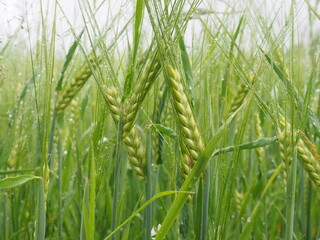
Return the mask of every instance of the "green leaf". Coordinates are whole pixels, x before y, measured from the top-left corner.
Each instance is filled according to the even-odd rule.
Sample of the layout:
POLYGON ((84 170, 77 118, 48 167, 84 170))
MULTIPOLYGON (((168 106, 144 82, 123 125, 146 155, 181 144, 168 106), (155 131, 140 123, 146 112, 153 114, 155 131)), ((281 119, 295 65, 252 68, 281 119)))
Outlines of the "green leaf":
POLYGON ((182 61, 183 69, 185 73, 186 77, 186 81, 189 87, 192 88, 193 88, 193 77, 192 70, 189 58, 188 52, 187 52, 183 37, 179 32, 180 37, 179 38, 179 45, 181 53, 181 57, 182 61))
POLYGON ((275 135, 274 137, 268 138, 263 138, 259 139, 246 143, 242 144, 238 146, 231 146, 220 149, 217 149, 214 154, 214 155, 218 155, 223 153, 235 151, 233 150, 237 149, 242 150, 248 149, 252 149, 262 147, 269 145, 274 142, 278 139, 275 135))
POLYGON ((0 180, 0 189, 3 189, 15 187, 23 184, 29 181, 36 179, 41 179, 41 177, 32 175, 19 175, 21 176, 11 177, 10 177, 0 180))
POLYGON ((165 126, 161 124, 150 124, 152 125, 147 125, 146 128, 153 130, 154 130, 163 134, 164 135, 166 135, 174 139, 177 138, 177 135, 175 131, 170 128, 165 126))
POLYGON ((316 9, 314 9, 308 0, 305 0, 306 3, 310 9, 320 21, 320 14, 318 13, 317 13, 316 9))
POLYGON ((25 173, 38 171, 41 168, 36 168, 32 169, 21 169, 5 170, 0 170, 0 175, 14 174, 21 173, 25 173))
POLYGON ((143 17, 144 5, 144 0, 137 0, 136 3, 135 19, 134 28, 134 41, 133 56, 134 62, 136 57, 139 42, 141 29, 143 17))

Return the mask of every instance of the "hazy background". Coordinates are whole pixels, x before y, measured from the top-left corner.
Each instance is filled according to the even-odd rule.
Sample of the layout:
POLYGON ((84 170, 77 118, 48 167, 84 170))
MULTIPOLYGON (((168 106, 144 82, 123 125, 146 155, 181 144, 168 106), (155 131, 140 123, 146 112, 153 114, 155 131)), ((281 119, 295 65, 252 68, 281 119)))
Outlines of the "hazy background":
MULTIPOLYGON (((51 28, 53 23, 54 4, 55 0, 0 0, 0 48, 17 32, 19 37, 15 37, 13 41, 30 41, 30 45, 37 44, 35 40, 40 38, 41 17, 40 4, 42 4, 43 14, 48 32, 51 28)), ((284 29, 286 16, 289 16, 291 1, 287 0, 280 1, 274 0, 262 0, 240 1, 233 0, 227 1, 204 0, 200 7, 202 9, 206 9, 211 8, 218 12, 218 16, 228 13, 235 15, 235 24, 244 11, 249 15, 249 21, 260 15, 263 18, 270 21, 276 16, 273 28, 274 33, 284 29), (237 12, 228 12, 232 8, 237 10, 237 12)), ((61 7, 58 7, 56 20, 57 28, 56 37, 57 50, 65 53, 74 39, 74 34, 69 30, 72 29, 75 33, 79 33, 83 27, 85 21, 89 22, 87 13, 83 19, 80 8, 82 8, 83 13, 89 5, 84 0, 58 0, 61 7)), ((102 6, 95 14, 100 30, 107 26, 111 27, 107 38, 111 39, 126 24, 133 15, 134 4, 134 0, 113 0, 101 1, 98 0, 94 1, 89 1, 91 7, 97 7, 103 2, 102 6), (110 23, 113 18, 116 18, 116 22, 110 23)), ((297 41, 305 43, 309 42, 309 25, 310 27, 308 8, 304 0, 297 0, 295 9, 296 21, 297 41)), ((190 22, 186 35, 186 43, 190 46, 194 34, 201 31, 201 26, 200 21, 196 20, 190 22)), ((145 21, 143 30, 147 36, 152 30, 147 21, 145 21)), ((319 21, 315 20, 313 32, 319 32, 319 21)), ((285 44, 290 38, 290 32, 288 31, 288 38, 284 40, 285 44)), ((310 2, 315 6, 315 0, 310 2)), ((231 28, 236 26, 229 26, 231 28)))

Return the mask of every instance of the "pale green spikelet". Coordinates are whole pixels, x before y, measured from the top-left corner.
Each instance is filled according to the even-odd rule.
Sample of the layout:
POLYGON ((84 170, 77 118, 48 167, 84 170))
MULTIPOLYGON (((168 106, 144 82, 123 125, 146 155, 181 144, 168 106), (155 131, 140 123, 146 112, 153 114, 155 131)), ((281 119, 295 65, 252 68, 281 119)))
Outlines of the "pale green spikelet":
MULTIPOLYGON (((57 114, 61 114, 70 103, 75 96, 85 84, 92 74, 92 70, 89 64, 85 63, 80 70, 76 75, 71 81, 59 95, 56 105, 56 112, 57 114)), ((89 57, 89 61, 93 68, 97 67, 96 66, 96 61, 93 57, 89 57)))
POLYGON ((284 175, 284 179, 285 187, 287 184, 287 180, 288 176, 289 168, 292 162, 293 156, 293 147, 291 129, 290 125, 286 120, 285 118, 281 116, 280 119, 280 126, 281 126, 283 130, 279 129, 278 132, 279 132, 278 136, 280 153, 280 157, 282 161, 282 165, 284 170, 283 175, 284 175))
MULTIPOLYGON (((236 190, 235 191, 235 203, 238 214, 242 213, 241 212, 241 210, 244 200, 244 195, 236 190)), ((245 218, 243 215, 241 218, 241 221, 245 222, 245 218)))
POLYGON ((7 162, 7 168, 10 170, 16 169, 16 167, 18 159, 19 154, 23 148, 26 142, 26 135, 22 135, 24 136, 19 137, 15 144, 13 146, 10 152, 7 162))
POLYGON ((80 110, 79 101, 74 99, 71 102, 71 120, 74 125, 77 126, 79 122, 80 112, 80 110))
MULTIPOLYGON (((139 180, 143 180, 145 176, 145 171, 144 173, 145 165, 145 150, 139 137, 138 131, 134 126, 128 133, 122 136, 122 139, 127 152, 130 165, 137 174, 139 180)), ((117 126, 120 118, 121 110, 121 101, 117 89, 113 87, 111 87, 106 90, 106 99, 107 105, 113 118, 117 126)))
POLYGON ((180 73, 169 65, 168 69, 169 79, 169 83, 171 91, 173 101, 172 102, 176 112, 180 130, 181 134, 181 139, 182 143, 185 147, 192 161, 196 161, 200 156, 204 148, 204 145, 194 116, 189 103, 181 82, 181 78, 180 73))
POLYGON ((156 56, 148 65, 146 69, 142 75, 137 85, 137 86, 132 93, 126 107, 125 112, 123 131, 124 136, 127 136, 126 135, 134 125, 136 118, 138 112, 142 104, 142 103, 150 88, 154 82, 160 70, 161 65, 156 56))
MULTIPOLYGON (((234 96, 231 102, 231 107, 230 105, 229 111, 227 115, 227 118, 231 116, 242 104, 244 100, 248 93, 248 88, 245 84, 241 84, 238 89, 237 92, 234 96)), ((250 77, 250 81, 252 81, 252 77, 250 77)))
MULTIPOLYGON (((261 125, 261 121, 259 115, 259 113, 256 113, 254 116, 255 122, 254 127, 257 138, 259 139, 263 138, 263 135, 261 125)), ((258 147, 260 148, 255 148, 255 153, 256 151, 257 158, 260 164, 264 163, 263 162, 263 158, 264 154, 265 151, 263 147, 258 147)))
POLYGON ((320 165, 309 149, 305 146, 304 142, 300 139, 298 142, 297 147, 298 154, 300 159, 301 159, 305 169, 307 172, 309 176, 316 186, 320 189, 320 165))
POLYGON ((125 144, 128 155, 129 162, 131 165, 133 169, 137 174, 139 180, 144 180, 145 176, 145 150, 143 146, 139 137, 137 129, 134 126, 130 131, 123 139, 123 141, 125 144))
POLYGON ((187 150, 182 150, 182 155, 181 153, 182 157, 181 166, 182 177, 183 181, 185 181, 189 174, 191 170, 191 168, 192 162, 187 152, 185 151, 187 150))
POLYGON ((120 108, 121 102, 118 91, 115 87, 110 87, 106 89, 106 102, 111 115, 115 122, 117 124, 120 119, 120 108))

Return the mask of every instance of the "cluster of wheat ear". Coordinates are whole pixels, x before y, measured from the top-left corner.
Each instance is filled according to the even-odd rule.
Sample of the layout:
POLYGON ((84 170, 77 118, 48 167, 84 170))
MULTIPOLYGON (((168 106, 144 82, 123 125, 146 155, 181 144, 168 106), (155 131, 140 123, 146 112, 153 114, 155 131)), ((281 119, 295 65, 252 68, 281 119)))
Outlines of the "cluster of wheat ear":
POLYGON ((90 77, 92 74, 93 67, 94 69, 99 59, 93 57, 89 57, 89 63, 84 64, 80 70, 59 95, 58 98, 55 109, 56 110, 56 114, 61 114, 84 85, 90 77))
POLYGON ((299 156, 302 161, 305 168, 309 176, 314 183, 318 188, 320 191, 320 166, 319 159, 316 158, 317 153, 309 149, 305 144, 305 142, 314 146, 311 142, 301 130, 300 132, 304 140, 300 139, 297 144, 297 149, 299 156))
MULTIPOLYGON (((122 138, 128 155, 129 162, 134 171, 137 173, 138 179, 143 180, 145 176, 145 150, 141 141, 138 134, 137 129, 134 127, 122 138)), ((121 105, 120 95, 115 87, 109 87, 106 91, 106 101, 112 117, 116 125, 118 126, 122 112, 121 105)))
MULTIPOLYGON (((302 131, 300 131, 301 135, 303 139, 299 139, 296 145, 298 155, 304 167, 310 178, 320 190, 320 165, 319 161, 317 157, 318 156, 315 150, 315 147, 302 131), (305 142, 308 144, 309 148, 306 146, 305 142)), ((286 184, 287 173, 291 164, 293 155, 293 141, 297 135, 297 131, 293 131, 291 126, 286 119, 282 116, 280 116, 280 128, 284 129, 281 130, 278 137, 279 141, 280 149, 280 155, 283 162, 283 167, 285 170, 285 182, 286 184)))

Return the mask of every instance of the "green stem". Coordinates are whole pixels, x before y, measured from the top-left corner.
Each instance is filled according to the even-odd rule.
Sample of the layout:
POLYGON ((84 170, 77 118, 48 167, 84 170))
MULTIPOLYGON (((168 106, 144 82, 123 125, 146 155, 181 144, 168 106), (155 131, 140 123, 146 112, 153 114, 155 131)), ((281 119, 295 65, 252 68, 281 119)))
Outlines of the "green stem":
POLYGON ((287 198, 286 203, 287 201, 286 218, 286 224, 287 222, 285 237, 286 240, 292 240, 293 236, 294 215, 295 211, 294 212, 295 200, 296 178, 297 173, 297 153, 295 148, 292 166, 290 170, 287 192, 287 198))
MULTIPOLYGON (((152 148, 151 135, 149 132, 147 139, 147 159, 146 168, 147 166, 146 177, 145 185, 146 193, 146 201, 147 201, 152 198, 152 181, 153 183, 152 174, 152 148)), ((151 204, 146 207, 144 214, 144 239, 146 240, 150 240, 151 238, 151 231, 153 223, 153 213, 152 215, 153 208, 153 204, 151 204)))
MULTIPOLYGON (((121 181, 121 161, 120 148, 121 144, 122 128, 122 118, 120 114, 120 118, 118 124, 117 142, 116 147, 116 160, 115 165, 114 184, 113 202, 112 219, 112 225, 111 230, 115 230, 117 225, 118 219, 117 213, 118 209, 118 205, 121 181)), ((113 236, 113 239, 119 239, 119 235, 117 234, 113 236)))
POLYGON ((201 218, 202 216, 201 223, 201 228, 200 239, 202 240, 206 240, 207 233, 208 227, 208 222, 209 204, 210 185, 210 161, 206 170, 206 171, 203 184, 203 188, 202 207, 202 211, 201 218))

